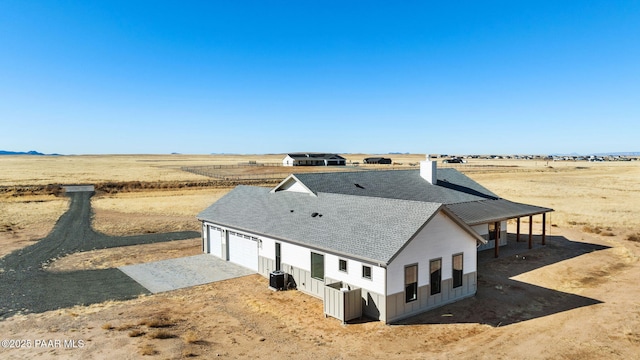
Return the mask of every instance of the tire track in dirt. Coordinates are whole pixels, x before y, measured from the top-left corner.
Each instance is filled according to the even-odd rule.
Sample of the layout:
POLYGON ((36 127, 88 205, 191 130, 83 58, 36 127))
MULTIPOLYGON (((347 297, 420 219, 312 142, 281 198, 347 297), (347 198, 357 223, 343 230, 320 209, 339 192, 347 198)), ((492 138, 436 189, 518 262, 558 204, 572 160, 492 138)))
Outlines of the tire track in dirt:
POLYGON ((118 269, 90 270, 56 273, 48 272, 42 268, 54 259, 73 253, 91 250, 188 239, 201 236, 198 232, 190 231, 120 237, 110 236, 96 232, 91 227, 91 219, 92 215, 90 199, 94 192, 71 192, 66 195, 71 198, 69 210, 62 215, 49 235, 32 245, 13 252, 0 259, 0 321, 19 313, 37 313, 79 305, 85 305, 112 300, 123 300, 130 299, 149 292, 118 269))

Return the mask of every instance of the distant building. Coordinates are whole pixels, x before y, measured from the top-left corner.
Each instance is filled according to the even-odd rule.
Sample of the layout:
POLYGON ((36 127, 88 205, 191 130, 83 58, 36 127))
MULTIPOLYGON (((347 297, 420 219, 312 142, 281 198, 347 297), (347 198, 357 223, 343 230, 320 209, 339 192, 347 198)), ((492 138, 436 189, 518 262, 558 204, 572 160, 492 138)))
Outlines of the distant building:
POLYGON ((366 158, 362 161, 366 164, 391 164, 392 162, 393 161, 389 158, 379 157, 368 157, 370 158, 366 158))
POLYGON ((314 153, 297 153, 293 154, 289 154, 282 160, 283 166, 342 166, 346 165, 346 159, 341 156, 336 154, 314 153))

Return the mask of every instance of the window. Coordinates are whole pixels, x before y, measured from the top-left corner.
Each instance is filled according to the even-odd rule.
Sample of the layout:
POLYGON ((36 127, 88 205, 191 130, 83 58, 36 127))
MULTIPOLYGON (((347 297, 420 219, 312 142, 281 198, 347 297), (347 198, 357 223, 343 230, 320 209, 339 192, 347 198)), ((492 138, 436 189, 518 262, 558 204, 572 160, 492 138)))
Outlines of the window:
POLYGON ((463 283, 463 253, 453 255, 452 262, 452 270, 453 284, 453 288, 461 287, 463 283))
POLYGON ((276 271, 281 270, 281 244, 276 242, 275 245, 275 269, 276 271))
POLYGON ((347 272, 347 260, 341 259, 339 259, 339 271, 346 272, 347 272))
POLYGON ((442 260, 440 259, 430 260, 430 294, 433 295, 441 293, 441 270, 442 260))
POLYGON ((368 279, 372 279, 372 271, 370 266, 363 265, 362 270, 362 277, 368 279))
POLYGON ((417 300, 417 292, 418 288, 417 284, 418 270, 418 264, 405 267, 405 301, 408 303, 417 300))
POLYGON ((324 256, 320 254, 314 253, 312 251, 311 256, 311 277, 320 280, 324 281, 324 256))

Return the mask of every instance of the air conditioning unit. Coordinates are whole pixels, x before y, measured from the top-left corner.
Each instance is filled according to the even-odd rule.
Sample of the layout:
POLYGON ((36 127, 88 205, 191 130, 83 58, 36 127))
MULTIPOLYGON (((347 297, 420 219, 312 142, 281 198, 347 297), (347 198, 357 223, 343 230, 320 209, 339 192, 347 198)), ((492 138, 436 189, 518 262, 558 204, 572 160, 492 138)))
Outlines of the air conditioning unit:
POLYGON ((273 289, 274 290, 282 290, 286 289, 285 287, 287 274, 280 270, 275 270, 277 271, 273 271, 270 273, 269 282, 269 288, 273 289))

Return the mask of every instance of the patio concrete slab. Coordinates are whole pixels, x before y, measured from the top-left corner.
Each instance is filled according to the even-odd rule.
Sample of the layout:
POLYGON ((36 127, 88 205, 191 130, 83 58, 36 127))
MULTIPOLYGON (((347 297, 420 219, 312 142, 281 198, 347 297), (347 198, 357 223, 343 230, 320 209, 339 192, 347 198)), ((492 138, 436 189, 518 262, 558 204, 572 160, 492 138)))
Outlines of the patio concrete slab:
POLYGON ((119 267, 120 270, 151 292, 156 293, 199 285, 255 274, 255 271, 243 267, 218 258, 209 254, 202 254, 193 256, 119 267))

